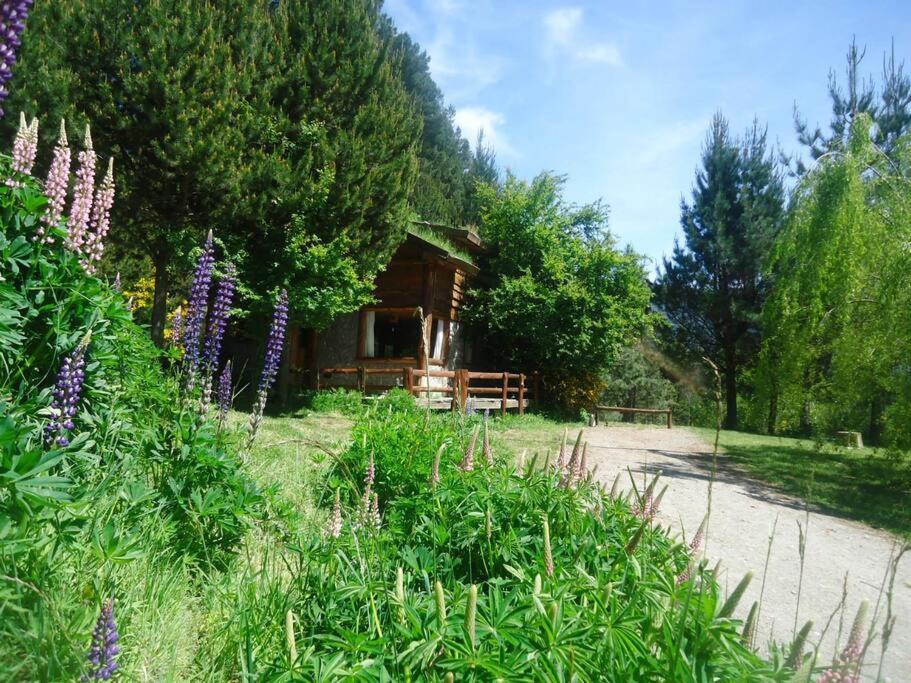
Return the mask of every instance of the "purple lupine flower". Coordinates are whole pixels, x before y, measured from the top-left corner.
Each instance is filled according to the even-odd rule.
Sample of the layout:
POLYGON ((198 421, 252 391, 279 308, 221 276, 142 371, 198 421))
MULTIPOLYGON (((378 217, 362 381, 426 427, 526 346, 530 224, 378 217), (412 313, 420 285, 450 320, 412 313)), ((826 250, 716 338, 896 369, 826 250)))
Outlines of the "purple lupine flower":
POLYGON ((81 256, 83 255, 88 231, 90 224, 94 190, 94 183, 97 155, 93 149, 89 125, 85 129, 84 148, 78 155, 78 166, 68 222, 68 233, 66 241, 67 247, 81 256))
POLYGON ((51 406, 52 418, 44 429, 45 444, 49 446, 54 443, 62 448, 70 444, 66 434, 75 427, 73 419, 77 412, 85 377, 85 355, 89 341, 88 334, 71 354, 66 357, 61 365, 56 382, 53 401, 51 406))
POLYGON ((38 140, 38 121, 35 117, 31 124, 27 123, 24 112, 20 112, 20 124, 14 140, 11 168, 15 176, 7 178, 6 185, 10 187, 23 187, 23 183, 20 179, 21 176, 29 176, 34 163, 37 152, 38 140))
POLYGON ((172 317, 171 330, 171 345, 177 348, 182 347, 183 335, 183 318, 182 307, 178 306, 172 317))
POLYGON ((109 680, 118 667, 116 658, 120 651, 118 643, 119 637, 113 611, 113 599, 108 599, 104 603, 92 635, 92 643, 87 656, 90 665, 88 670, 81 680, 85 682, 92 681, 109 680))
POLYGON ((473 397, 469 396, 466 402, 465 409, 465 416, 471 416, 475 413, 473 397))
POLYGON ((288 296, 287 291, 283 289, 280 293, 275 305, 273 320, 269 336, 267 341, 264 366, 258 390, 268 392, 275 380, 279 368, 284 346, 284 340, 288 317, 288 296))
POLYGON ((218 366, 222 342, 230 313, 236 281, 236 270, 234 265, 230 263, 226 266, 224 276, 219 282, 211 312, 203 356, 203 364, 212 371, 218 366))
POLYGON ((85 256, 83 260, 83 267, 91 274, 95 269, 93 262, 100 261, 104 248, 104 240, 109 230, 110 224, 110 211, 113 205, 115 189, 113 174, 113 158, 109 158, 107 170, 101 183, 96 190, 91 212, 90 225, 91 231, 87 234, 86 241, 85 256))
MULTIPOLYGON (((9 91, 7 86, 12 76, 12 70, 16 60, 16 52, 21 43, 21 35, 25 28, 25 24, 29 10, 33 4, 33 0, 20 0, 12 1, 8 0, 0 3, 0 103, 8 97, 9 91)), ((5 113, 0 107, 0 118, 5 113)))
POLYGON ((262 419, 269 392, 277 375, 281 360, 288 317, 288 295, 286 290, 282 289, 276 301, 271 328, 267 341, 264 364, 256 400, 254 404, 248 428, 247 451, 251 448, 262 419))
POLYGON ((703 520, 689 544, 688 549, 689 561, 686 567, 677 577, 677 585, 681 585, 691 577, 695 567, 704 536, 704 531, 708 521, 708 515, 703 520))
POLYGON ((224 422, 231 408, 233 396, 232 389, 232 374, 231 361, 228 360, 219 378, 218 391, 218 397, 219 419, 220 423, 224 422))
POLYGON ((195 382, 195 375, 200 358, 200 342, 203 329, 205 323, 214 258, 213 234, 210 230, 198 261, 190 293, 182 340, 185 352, 184 360, 188 375, 188 383, 192 387, 195 382))

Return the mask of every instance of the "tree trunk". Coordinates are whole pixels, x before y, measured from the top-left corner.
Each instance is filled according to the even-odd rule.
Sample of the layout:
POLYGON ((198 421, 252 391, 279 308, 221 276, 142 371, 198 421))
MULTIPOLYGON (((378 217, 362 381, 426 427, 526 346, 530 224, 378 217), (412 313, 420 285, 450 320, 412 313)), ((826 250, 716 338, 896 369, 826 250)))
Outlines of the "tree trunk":
POLYGON ((738 424, 737 409, 737 370, 736 363, 733 359, 729 359, 725 369, 725 387, 726 415, 723 428, 732 430, 737 429, 738 424))
POLYGON ((778 396, 778 392, 777 387, 773 387, 769 402, 769 408, 767 424, 767 430, 770 435, 775 435, 777 428, 778 396))
POLYGON ((170 252, 165 250, 158 250, 153 259, 155 271, 153 301, 151 315, 151 337, 154 344, 160 348, 164 346, 164 333, 167 316, 167 298, 169 293, 170 281, 168 269, 171 258, 170 252))

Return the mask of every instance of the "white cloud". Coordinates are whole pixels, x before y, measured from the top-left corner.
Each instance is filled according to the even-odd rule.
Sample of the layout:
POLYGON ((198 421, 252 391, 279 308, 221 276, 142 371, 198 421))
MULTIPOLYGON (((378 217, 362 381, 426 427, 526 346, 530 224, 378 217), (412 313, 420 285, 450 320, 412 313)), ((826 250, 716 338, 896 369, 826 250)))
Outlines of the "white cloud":
POLYGON ((611 42, 587 40, 581 31, 584 16, 581 7, 563 7, 555 10, 544 16, 544 24, 551 49, 567 55, 580 62, 597 63, 612 66, 621 66, 623 62, 619 48, 611 42))
POLYGON ((483 131, 486 143, 490 145, 499 153, 513 157, 517 156, 517 151, 510 143, 503 131, 506 121, 503 114, 479 106, 477 107, 466 107, 457 109, 454 116, 455 123, 461 130, 463 135, 473 146, 476 142, 479 132, 483 131))

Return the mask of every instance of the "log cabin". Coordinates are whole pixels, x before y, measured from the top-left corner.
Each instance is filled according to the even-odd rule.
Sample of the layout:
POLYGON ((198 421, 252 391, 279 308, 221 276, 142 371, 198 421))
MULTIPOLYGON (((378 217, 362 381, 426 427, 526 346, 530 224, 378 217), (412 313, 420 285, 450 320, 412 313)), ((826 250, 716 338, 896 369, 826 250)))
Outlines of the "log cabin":
POLYGON ((327 369, 364 367, 377 376, 376 389, 401 384, 403 368, 449 370, 473 367, 480 360, 469 335, 459 318, 467 289, 480 274, 474 261, 484 247, 473 228, 461 228, 426 222, 413 222, 409 227, 406 238, 376 279, 372 303, 353 313, 340 316, 324 331, 292 329, 289 338, 291 371, 296 383, 320 387, 351 386, 351 378, 339 372, 326 372, 327 369), (383 382, 381 369, 389 370, 383 382), (426 337, 427 343, 422 343, 422 332, 426 337))

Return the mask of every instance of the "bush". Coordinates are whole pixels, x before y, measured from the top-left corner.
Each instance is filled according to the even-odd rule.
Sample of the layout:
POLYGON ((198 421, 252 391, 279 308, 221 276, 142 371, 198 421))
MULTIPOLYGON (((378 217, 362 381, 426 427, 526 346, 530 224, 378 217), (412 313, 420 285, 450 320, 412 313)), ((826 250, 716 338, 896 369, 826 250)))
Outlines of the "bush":
MULTIPOLYGON (((121 605, 140 604, 156 579, 183 576, 187 565, 199 567, 225 566, 262 505, 262 495, 240 469, 228 434, 218 432, 211 421, 201 416, 195 396, 182 396, 177 378, 163 368, 163 360, 144 332, 133 323, 122 295, 98 278, 86 274, 77 256, 61 246, 66 233, 53 228, 54 245, 43 244, 34 238, 46 201, 33 181, 24 178, 24 187, 0 187, 0 518, 0 670, 22 680, 75 680, 83 669, 94 617, 101 601, 113 596, 121 605), (44 440, 59 367, 81 345, 86 343, 84 391, 66 443, 44 440), (141 562, 143 571, 130 566, 141 562)), ((0 178, 9 175, 9 158, 0 157, 0 178)))
POLYGON ((428 416, 417 408, 394 412, 380 402, 359 419, 350 449, 340 455, 326 485, 329 520, 322 538, 311 536, 259 572, 246 577, 223 613, 239 615, 203 655, 216 670, 229 670, 236 652, 246 652, 245 669, 269 680, 329 680, 346 677, 368 680, 474 680, 601 680, 608 671, 612 680, 750 680, 787 677, 780 664, 766 664, 741 642, 739 622, 730 618, 732 603, 723 604, 712 574, 698 567, 684 580, 690 554, 659 528, 633 514, 624 500, 610 497, 588 480, 562 487, 559 473, 539 462, 519 470, 502 458, 487 466, 480 438, 471 472, 457 467, 479 421, 452 414, 428 416), (360 501, 379 495, 380 527, 360 501), (362 482, 372 454, 376 477, 367 493, 362 482), (331 506, 336 486, 343 495, 338 521, 331 506), (438 483, 431 482, 434 456, 442 446, 438 483), (545 540, 545 518, 549 528, 550 546, 545 540))

